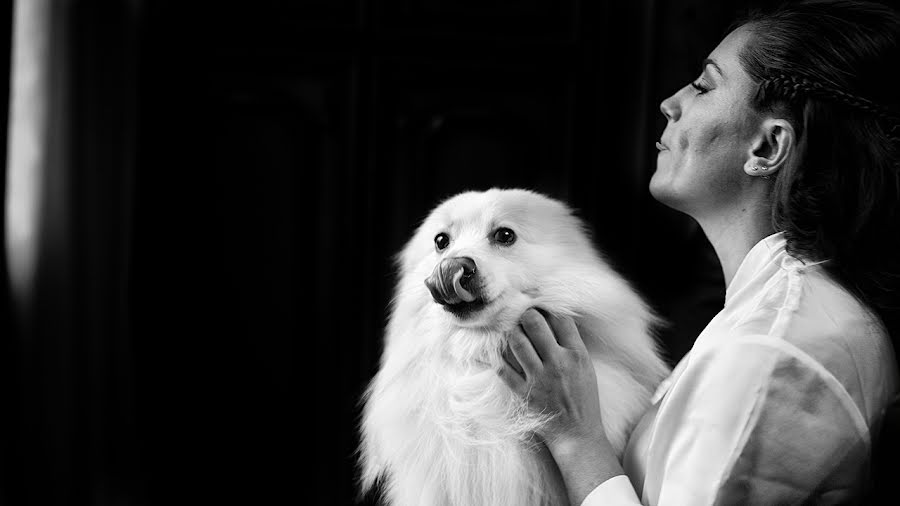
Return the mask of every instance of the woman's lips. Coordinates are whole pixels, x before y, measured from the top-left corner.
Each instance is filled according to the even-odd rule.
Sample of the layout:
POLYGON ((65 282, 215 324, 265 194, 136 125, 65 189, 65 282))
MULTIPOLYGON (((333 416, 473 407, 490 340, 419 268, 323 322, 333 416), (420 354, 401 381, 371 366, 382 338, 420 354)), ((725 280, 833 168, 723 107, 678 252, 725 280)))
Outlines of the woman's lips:
POLYGON ((656 142, 656 147, 659 151, 663 151, 668 149, 666 145, 665 145, 659 141, 656 142))

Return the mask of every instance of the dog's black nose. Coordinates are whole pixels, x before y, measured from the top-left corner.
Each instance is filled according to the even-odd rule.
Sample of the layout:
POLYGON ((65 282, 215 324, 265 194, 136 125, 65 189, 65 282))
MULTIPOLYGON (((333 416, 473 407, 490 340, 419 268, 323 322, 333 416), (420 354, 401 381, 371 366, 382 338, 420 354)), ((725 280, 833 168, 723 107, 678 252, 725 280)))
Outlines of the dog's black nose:
POLYGON ((444 259, 437 265, 432 274, 424 281, 434 300, 440 304, 447 305, 456 304, 462 302, 471 302, 477 299, 472 282, 477 271, 475 261, 468 257, 454 257, 444 259))
POLYGON ((469 278, 476 273, 476 265, 473 259, 466 257, 457 257, 450 259, 461 265, 463 270, 463 278, 469 278))

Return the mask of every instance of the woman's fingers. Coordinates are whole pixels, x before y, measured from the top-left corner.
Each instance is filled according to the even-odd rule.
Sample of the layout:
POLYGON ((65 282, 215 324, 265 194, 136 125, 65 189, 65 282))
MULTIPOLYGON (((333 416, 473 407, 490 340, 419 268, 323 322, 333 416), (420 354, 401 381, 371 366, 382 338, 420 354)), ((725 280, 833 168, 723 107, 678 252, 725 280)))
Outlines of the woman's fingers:
POLYGON ((515 356, 512 352, 510 347, 509 346, 503 351, 502 356, 510 366, 512 366, 515 371, 524 377, 524 371, 521 365, 518 361, 515 356))
POLYGON ((560 346, 573 350, 586 350, 586 346, 575 323, 574 319, 568 316, 561 316, 549 315, 547 320, 560 346))
POLYGON ((553 334, 553 332, 543 315, 534 308, 530 308, 525 312, 521 318, 521 326, 537 353, 543 361, 547 361, 551 359, 559 346, 553 334))
POLYGON ((526 378, 533 376, 541 372, 543 365, 539 356, 528 337, 520 326, 516 326, 508 335, 509 347, 513 357, 521 368, 526 378))
POLYGON ((497 372, 498 375, 501 379, 512 391, 521 396, 526 395, 527 380, 507 362, 504 360, 497 372))

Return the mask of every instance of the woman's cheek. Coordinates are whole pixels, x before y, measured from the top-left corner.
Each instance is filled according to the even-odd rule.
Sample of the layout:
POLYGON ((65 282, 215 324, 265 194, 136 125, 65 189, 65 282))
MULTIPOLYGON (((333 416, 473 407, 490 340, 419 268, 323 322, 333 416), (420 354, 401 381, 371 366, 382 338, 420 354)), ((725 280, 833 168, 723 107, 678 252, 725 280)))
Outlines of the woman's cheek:
POLYGON ((716 148, 723 137, 725 132, 723 125, 719 124, 713 124, 708 127, 694 133, 694 143, 693 150, 698 153, 708 154, 717 150, 716 148))
POLYGON ((690 147, 689 136, 692 133, 693 129, 686 129, 680 133, 676 143, 678 150, 682 153, 686 153, 690 147))

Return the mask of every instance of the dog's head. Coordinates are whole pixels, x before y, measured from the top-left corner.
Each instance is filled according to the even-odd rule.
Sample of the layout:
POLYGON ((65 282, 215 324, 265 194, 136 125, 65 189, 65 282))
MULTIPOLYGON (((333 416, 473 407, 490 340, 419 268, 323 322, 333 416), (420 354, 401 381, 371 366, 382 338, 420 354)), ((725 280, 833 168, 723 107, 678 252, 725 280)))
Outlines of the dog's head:
POLYGON ((555 301, 553 308, 565 311, 564 299, 579 297, 573 290, 585 268, 597 269, 598 257, 582 224, 563 203, 530 191, 492 189, 487 191, 462 193, 443 202, 433 210, 398 257, 402 278, 398 298, 411 298, 410 302, 458 327, 481 328, 504 331, 510 328, 526 308, 546 299, 555 301))

